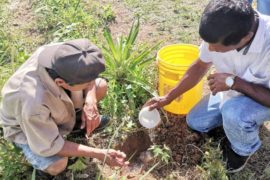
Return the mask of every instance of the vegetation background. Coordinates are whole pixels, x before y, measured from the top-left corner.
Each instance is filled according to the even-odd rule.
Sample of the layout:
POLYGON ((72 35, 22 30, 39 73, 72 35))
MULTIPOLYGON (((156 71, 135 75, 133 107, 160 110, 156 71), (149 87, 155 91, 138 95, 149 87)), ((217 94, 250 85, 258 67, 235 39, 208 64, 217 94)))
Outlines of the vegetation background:
MULTIPOLYGON (((158 49, 168 44, 183 43, 200 44, 200 39, 197 32, 201 13, 208 1, 199 0, 71 0, 0 0, 0 90, 12 74, 31 54, 37 47, 44 44, 78 38, 88 38, 102 49, 107 61, 107 71, 102 75, 111 81, 108 97, 100 104, 102 113, 109 115, 115 121, 101 134, 97 134, 97 139, 102 140, 100 144, 104 147, 112 146, 123 139, 130 133, 141 128, 137 125, 137 115, 140 108, 147 99, 156 93, 157 72, 155 62, 155 55, 158 49)), ((142 179, 270 179, 270 144, 269 123, 265 123, 261 131, 261 135, 263 142, 261 149, 254 155, 244 171, 233 175, 227 174, 220 157, 219 145, 211 139, 207 138, 198 148, 202 154, 200 164, 181 171, 172 169, 164 176, 151 175, 155 168, 166 167, 174 162, 170 156, 170 150, 167 146, 153 145, 150 149, 157 159, 147 170, 144 174, 136 176, 142 179)), ((22 156, 21 152, 3 139, 2 129, 0 129, 0 179, 36 179, 35 173, 22 156)), ((121 176, 117 169, 109 176, 104 175, 104 167, 103 163, 94 162, 88 159, 79 158, 74 160, 75 163, 70 165, 65 175, 58 178, 69 177, 73 179, 116 179, 121 176)), ((183 120, 183 118, 173 117, 174 119, 183 120)), ((128 179, 123 174, 122 179, 128 179)), ((207 87, 204 94, 208 93, 207 87)))

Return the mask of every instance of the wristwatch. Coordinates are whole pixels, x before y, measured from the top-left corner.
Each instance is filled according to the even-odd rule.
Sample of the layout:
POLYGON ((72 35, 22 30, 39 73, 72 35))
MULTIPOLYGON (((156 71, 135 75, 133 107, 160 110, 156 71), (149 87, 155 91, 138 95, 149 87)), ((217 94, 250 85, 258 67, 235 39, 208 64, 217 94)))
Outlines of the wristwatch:
POLYGON ((234 84, 234 81, 236 76, 232 75, 230 76, 228 76, 225 80, 225 84, 231 89, 234 84))

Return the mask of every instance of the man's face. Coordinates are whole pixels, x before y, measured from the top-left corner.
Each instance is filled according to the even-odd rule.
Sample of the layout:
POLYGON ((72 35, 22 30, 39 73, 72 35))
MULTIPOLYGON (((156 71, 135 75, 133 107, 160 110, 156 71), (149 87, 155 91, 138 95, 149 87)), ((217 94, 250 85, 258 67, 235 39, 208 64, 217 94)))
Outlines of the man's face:
POLYGON ((87 82, 87 83, 72 85, 73 86, 69 85, 68 84, 67 89, 70 91, 78 91, 83 90, 87 88, 91 85, 91 82, 87 82))
POLYGON ((224 53, 230 51, 237 49, 242 47, 242 44, 239 43, 235 45, 231 45, 227 46, 223 45, 220 43, 208 43, 209 45, 208 50, 209 48, 209 51, 224 53))
POLYGON ((239 43, 234 45, 230 45, 226 46, 220 43, 208 43, 209 45, 208 50, 209 48, 209 51, 224 53, 230 51, 243 48, 244 47, 248 44, 254 35, 254 33, 253 32, 249 32, 246 36, 241 39, 239 43))
POLYGON ((92 81, 86 83, 73 85, 70 85, 63 80, 61 78, 60 81, 58 77, 57 79, 59 80, 56 80, 56 84, 61 87, 67 90, 72 91, 78 91, 83 90, 89 87, 90 86, 92 81))

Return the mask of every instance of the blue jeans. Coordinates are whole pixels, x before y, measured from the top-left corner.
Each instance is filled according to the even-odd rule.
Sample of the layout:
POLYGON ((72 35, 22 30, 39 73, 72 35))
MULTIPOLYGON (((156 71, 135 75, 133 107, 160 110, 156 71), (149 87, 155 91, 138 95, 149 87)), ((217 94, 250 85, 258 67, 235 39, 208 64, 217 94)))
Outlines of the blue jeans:
POLYGON ((27 161, 36 169, 43 170, 43 171, 47 169, 50 165, 56 162, 61 159, 63 158, 61 157, 56 155, 48 157, 43 157, 36 154, 30 149, 29 145, 25 144, 19 144, 15 143, 16 146, 22 149, 24 155, 27 161))
POLYGON ((243 156, 247 156, 252 154, 260 148, 261 142, 258 135, 260 125, 262 125, 264 121, 270 120, 270 108, 264 106, 256 102, 250 98, 246 96, 239 96, 232 98, 225 102, 220 109, 220 98, 217 94, 216 96, 208 95, 201 100, 190 112, 187 116, 187 123, 189 127, 197 131, 202 132, 207 132, 210 130, 223 125, 224 130, 227 137, 231 144, 233 150, 238 154, 243 156))
MULTIPOLYGON (((266 15, 270 15, 270 0, 257 0, 257 10, 261 13, 266 15)), ((253 0, 248 0, 250 4, 251 3, 252 3, 253 0)))

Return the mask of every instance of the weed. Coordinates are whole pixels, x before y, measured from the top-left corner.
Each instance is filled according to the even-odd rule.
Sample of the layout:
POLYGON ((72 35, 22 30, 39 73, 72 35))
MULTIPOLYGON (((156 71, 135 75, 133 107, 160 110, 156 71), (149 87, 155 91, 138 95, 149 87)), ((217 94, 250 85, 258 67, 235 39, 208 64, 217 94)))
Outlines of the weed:
POLYGON ((162 148, 160 145, 152 145, 149 149, 153 154, 156 159, 163 163, 168 164, 170 159, 171 159, 171 151, 169 147, 164 144, 162 148))
POLYGON ((87 167, 85 160, 83 157, 81 157, 77 159, 76 162, 69 166, 68 169, 72 170, 72 172, 77 172, 85 170, 87 167))
POLYGON ((100 13, 98 13, 98 16, 102 18, 101 19, 106 23, 104 24, 109 24, 107 23, 115 21, 116 16, 112 9, 111 5, 109 4, 107 5, 105 5, 100 8, 100 13))
MULTIPOLYGON (((126 122, 124 122, 128 119, 123 119, 123 120, 118 126, 114 126, 117 128, 114 130, 114 132, 111 138, 110 139, 107 149, 109 150, 111 147, 113 142, 118 135, 120 130, 124 125, 126 122)), ((101 180, 103 171, 104 169, 105 164, 107 156, 108 150, 105 156, 103 161, 101 170, 98 174, 97 176, 97 180, 101 180)), ((118 173, 118 171, 115 172, 118 173)))
POLYGON ((21 151, 12 144, 3 139, 1 135, 0 142, 0 179, 21 179, 22 175, 24 174, 31 169, 29 164, 25 161, 21 152, 21 151))
POLYGON ((224 163, 221 159, 222 158, 222 154, 219 146, 219 144, 217 148, 217 144, 213 142, 212 143, 212 139, 210 139, 204 144, 204 148, 205 152, 203 157, 203 161, 201 165, 199 168, 202 172, 203 179, 212 180, 220 179, 221 180, 227 180, 229 179, 226 173, 227 173, 224 163))
MULTIPOLYGON (((154 60, 154 57, 150 54, 158 47, 159 43, 151 47, 147 47, 137 48, 135 45, 135 41, 137 37, 139 30, 139 19, 134 21, 127 38, 122 36, 115 41, 114 41, 108 28, 105 28, 104 32, 104 36, 108 45, 107 47, 103 47, 103 50, 106 61, 106 70, 103 75, 109 80, 109 91, 108 96, 103 103, 103 107, 110 111, 106 112, 113 117, 117 117, 130 116, 133 118, 137 116, 138 111, 138 107, 146 101, 150 96, 151 92, 153 92, 153 88, 151 85, 149 77, 146 77, 144 72, 146 72, 150 63, 154 60), (107 108, 105 107, 110 105, 111 108, 107 108)), ((131 128, 134 124, 130 123, 126 126, 131 128)))
MULTIPOLYGON (((58 0, 44 0, 46 1, 41 1, 36 4, 36 8, 35 12, 40 20, 38 27, 40 31, 46 33, 49 41, 59 42, 57 41, 64 41, 68 39, 85 37, 86 33, 85 34, 85 29, 94 29, 90 27, 96 26, 96 25, 91 14, 86 12, 82 3, 80 0, 64 0, 66 1, 58 0)), ((95 31, 93 31, 93 36, 95 35, 95 31)))
POLYGON ((79 0, 46 0, 36 2, 35 7, 35 13, 37 14, 39 21, 38 27, 40 31, 46 33, 47 39, 54 42, 63 41, 71 39, 82 38, 86 38, 90 39, 93 43, 99 42, 97 37, 99 28, 105 24, 109 22, 114 20, 115 16, 112 10, 110 5, 102 6, 94 2, 90 2, 79 0))
POLYGON ((160 163, 161 162, 158 162, 152 166, 143 176, 139 178, 139 180, 143 180, 148 176, 146 175, 150 175, 148 174, 153 171, 160 163))
POLYGON ((31 180, 36 180, 36 169, 33 169, 32 176, 31 175, 31 180))

